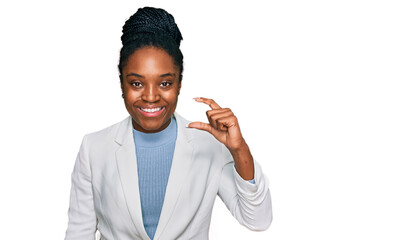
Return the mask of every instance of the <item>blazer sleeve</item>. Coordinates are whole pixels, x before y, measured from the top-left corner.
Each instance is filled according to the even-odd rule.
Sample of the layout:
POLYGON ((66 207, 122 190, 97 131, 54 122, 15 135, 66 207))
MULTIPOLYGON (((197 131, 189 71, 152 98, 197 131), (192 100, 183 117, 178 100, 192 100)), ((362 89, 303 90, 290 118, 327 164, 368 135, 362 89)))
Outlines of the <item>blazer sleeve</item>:
POLYGON ((272 209, 271 198, 268 186, 268 180, 262 172, 260 165, 254 160, 254 169, 255 167, 254 177, 255 183, 251 183, 241 178, 234 166, 234 162, 229 153, 226 159, 228 159, 222 170, 221 179, 218 194, 233 216, 237 219, 239 223, 251 230, 258 231, 266 230, 270 225, 272 221, 272 209))
POLYGON ((70 204, 68 212, 68 216, 69 220, 65 238, 65 240, 85 240, 89 239, 94 240, 97 227, 97 219, 95 214, 93 198, 93 192, 91 180, 91 170, 87 150, 87 136, 85 136, 82 142, 80 150, 77 157, 72 175, 72 183, 70 197, 70 204))

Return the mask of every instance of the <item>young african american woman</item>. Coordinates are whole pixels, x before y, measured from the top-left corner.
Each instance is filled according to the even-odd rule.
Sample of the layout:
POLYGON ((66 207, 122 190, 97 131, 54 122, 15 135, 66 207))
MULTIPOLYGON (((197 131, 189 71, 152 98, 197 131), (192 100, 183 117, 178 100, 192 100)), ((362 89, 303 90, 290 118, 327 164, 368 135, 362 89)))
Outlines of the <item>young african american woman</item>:
POLYGON ((208 123, 188 121, 175 112, 182 83, 183 56, 179 48, 182 36, 172 16, 164 10, 150 7, 141 8, 127 20, 123 28, 122 43, 119 67, 122 96, 129 116, 122 121, 100 131, 85 135, 73 170, 68 225, 65 239, 95 239, 95 233, 99 231, 101 239, 117 239, 121 240, 144 239, 208 239, 210 222, 213 205, 217 195, 221 198, 234 217, 243 225, 252 230, 266 230, 272 222, 271 198, 268 187, 268 181, 262 172, 260 165, 253 159, 248 146, 243 137, 236 117, 229 108, 222 108, 214 100, 200 97, 194 100, 207 105, 212 109, 207 112, 208 123))

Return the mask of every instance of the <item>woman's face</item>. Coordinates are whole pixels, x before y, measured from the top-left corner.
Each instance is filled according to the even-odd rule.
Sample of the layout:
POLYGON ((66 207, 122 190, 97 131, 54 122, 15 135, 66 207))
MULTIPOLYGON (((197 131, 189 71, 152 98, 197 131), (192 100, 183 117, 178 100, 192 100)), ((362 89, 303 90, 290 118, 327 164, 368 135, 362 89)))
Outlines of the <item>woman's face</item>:
POLYGON ((153 47, 145 47, 137 50, 129 57, 127 64, 122 70, 122 82, 121 86, 124 96, 124 101, 126 108, 133 120, 133 125, 136 130, 148 133, 158 132, 164 129, 169 125, 171 117, 175 111, 181 86, 179 79, 179 69, 175 65, 171 56, 165 51, 161 49, 153 47))

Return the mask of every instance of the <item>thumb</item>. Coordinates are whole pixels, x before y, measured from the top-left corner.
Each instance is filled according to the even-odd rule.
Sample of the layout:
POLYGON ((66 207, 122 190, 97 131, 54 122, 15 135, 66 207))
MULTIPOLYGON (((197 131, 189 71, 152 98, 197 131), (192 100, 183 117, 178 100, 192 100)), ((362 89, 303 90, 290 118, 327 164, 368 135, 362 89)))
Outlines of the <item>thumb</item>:
POLYGON ((191 128, 193 128, 209 132, 210 133, 212 133, 213 128, 212 127, 212 126, 206 123, 200 122, 192 122, 188 124, 187 123, 186 127, 191 128))

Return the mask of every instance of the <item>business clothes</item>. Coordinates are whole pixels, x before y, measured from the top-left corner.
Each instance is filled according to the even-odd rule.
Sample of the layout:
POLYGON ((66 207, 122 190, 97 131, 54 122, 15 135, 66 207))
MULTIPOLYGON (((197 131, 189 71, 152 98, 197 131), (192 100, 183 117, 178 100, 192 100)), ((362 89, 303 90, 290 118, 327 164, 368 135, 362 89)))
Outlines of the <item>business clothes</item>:
MULTIPOLYGON (((260 165, 255 161, 255 185, 243 180, 235 170, 233 160, 227 148, 207 132, 185 127, 188 122, 176 113, 174 113, 177 123, 177 139, 163 206, 154 239, 166 240, 177 239, 208 239, 209 228, 212 210, 216 195, 220 197, 235 218, 243 225, 253 230, 266 230, 272 221, 271 199, 268 187, 268 180, 262 173, 260 165)), ((135 147, 134 143, 131 116, 126 119, 101 131, 86 135, 82 142, 72 175, 72 183, 69 212, 68 210, 69 221, 65 239, 70 240, 74 239, 81 240, 94 239, 95 231, 100 230, 102 240, 128 240, 138 239, 149 240, 143 225, 139 192, 139 188, 135 147)))

